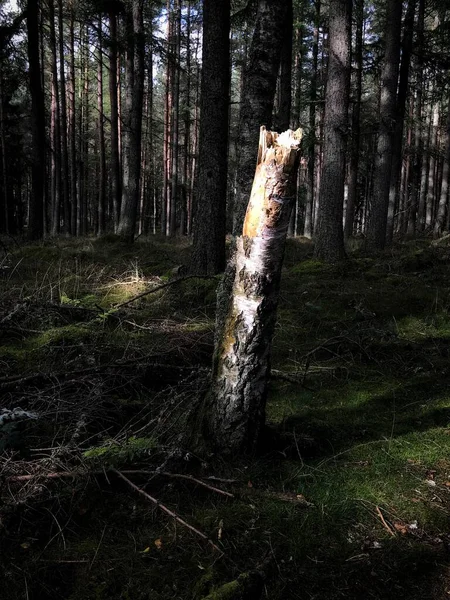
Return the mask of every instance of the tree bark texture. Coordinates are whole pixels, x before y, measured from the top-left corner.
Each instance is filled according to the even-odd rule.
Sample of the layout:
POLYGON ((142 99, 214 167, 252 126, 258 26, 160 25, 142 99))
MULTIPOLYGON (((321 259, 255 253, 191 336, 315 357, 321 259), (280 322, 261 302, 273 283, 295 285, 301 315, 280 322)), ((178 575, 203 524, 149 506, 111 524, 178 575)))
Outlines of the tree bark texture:
POLYGON ((351 0, 332 0, 330 7, 328 76, 325 100, 324 136, 324 153, 316 236, 315 256, 328 262, 333 262, 345 258, 343 228, 343 209, 345 174, 345 159, 348 130, 348 114, 351 64, 350 60, 351 44, 351 0))
POLYGON ((434 237, 438 237, 442 234, 444 227, 446 211, 449 212, 448 203, 449 178, 450 170, 450 100, 449 98, 448 113, 445 135, 444 139, 445 149, 444 163, 442 169, 442 181, 437 214, 433 231, 434 237))
POLYGON ((362 85, 363 55, 362 57, 363 43, 364 5, 364 0, 356 0, 355 4, 356 30, 356 36, 354 56, 354 76, 355 84, 354 99, 352 113, 352 136, 349 175, 348 194, 344 228, 344 238, 347 239, 351 237, 353 233, 355 210, 357 201, 358 183, 358 172, 360 148, 360 125, 362 85))
POLYGON ((384 249, 386 242, 387 221, 394 135, 396 130, 396 104, 399 67, 402 6, 402 0, 389 0, 387 5, 386 26, 385 53, 381 76, 380 119, 380 127, 375 159, 374 185, 372 207, 367 230, 367 247, 371 249, 384 249))
POLYGON ((127 21, 127 33, 128 41, 126 67, 126 112, 123 130, 123 172, 122 195, 119 224, 117 233, 131 242, 134 238, 137 219, 137 211, 139 203, 141 156, 142 112, 143 108, 144 62, 143 15, 143 0, 131 0, 126 17, 127 21))
POLYGON ((226 274, 223 287, 218 299, 218 335, 215 348, 211 401, 208 424, 213 443, 223 453, 232 454, 255 451, 260 430, 264 423, 267 384, 270 368, 270 350, 275 323, 285 242, 292 206, 295 198, 301 129, 294 134, 289 130, 280 135, 268 131, 262 126, 260 133, 260 139, 257 165, 249 204, 246 213, 242 236, 237 238, 235 255, 226 274), (231 287, 230 296, 225 291, 231 287))
POLYGON ((400 184, 402 161, 403 138, 410 69, 414 29, 414 19, 417 0, 409 0, 404 21, 404 33, 402 43, 401 62, 400 67, 397 100, 395 132, 393 147, 387 223, 386 242, 389 246, 392 242, 394 233, 395 221, 394 216, 399 204, 400 184))
POLYGON ((44 200, 45 178, 45 156, 46 152, 45 135, 45 106, 41 75, 39 35, 39 2, 35 0, 27 0, 27 27, 28 35, 27 48, 29 68, 29 86, 31 98, 31 128, 32 144, 31 159, 32 181, 29 214, 28 235, 29 239, 38 239, 42 237, 44 232, 44 200))
POLYGON ((255 151, 258 141, 257 133, 261 125, 271 128, 272 115, 282 48, 287 7, 285 0, 259 0, 256 22, 250 49, 248 64, 244 74, 242 102, 240 116, 240 150, 239 163, 236 180, 237 186, 234 210, 233 233, 238 236, 242 229, 247 202, 251 189, 256 160, 255 151))
POLYGON ((230 86, 230 44, 229 40, 230 18, 230 0, 219 2, 215 0, 204 0, 203 9, 204 27, 203 32, 202 79, 201 92, 198 177, 196 185, 196 206, 194 228, 193 253, 191 269, 200 274, 217 274, 225 269, 226 206, 227 174, 229 94, 230 86))

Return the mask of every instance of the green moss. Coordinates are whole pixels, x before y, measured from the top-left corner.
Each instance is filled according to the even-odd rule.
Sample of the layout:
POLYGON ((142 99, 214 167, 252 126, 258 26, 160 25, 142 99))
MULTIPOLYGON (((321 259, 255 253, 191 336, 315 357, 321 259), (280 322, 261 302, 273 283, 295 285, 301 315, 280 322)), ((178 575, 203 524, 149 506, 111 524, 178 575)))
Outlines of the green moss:
POLYGON ((130 437, 125 444, 118 445, 114 440, 108 440, 101 446, 91 448, 85 451, 83 455, 88 460, 99 462, 105 465, 118 465, 129 462, 138 461, 149 456, 156 447, 156 442, 154 438, 144 438, 130 437))

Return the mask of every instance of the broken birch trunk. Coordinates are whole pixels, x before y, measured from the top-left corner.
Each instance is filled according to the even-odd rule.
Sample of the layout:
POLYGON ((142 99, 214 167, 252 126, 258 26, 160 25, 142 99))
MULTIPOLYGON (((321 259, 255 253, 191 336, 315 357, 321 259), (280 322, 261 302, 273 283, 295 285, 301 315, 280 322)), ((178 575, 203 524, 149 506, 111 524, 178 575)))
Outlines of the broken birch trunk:
POLYGON ((281 134, 268 131, 262 126, 260 133, 257 167, 243 228, 243 235, 237 238, 235 252, 227 270, 218 298, 217 335, 215 346, 212 387, 211 391, 208 417, 208 435, 217 449, 225 454, 255 451, 259 433, 264 423, 267 386, 270 369, 270 352, 276 317, 281 272, 286 237, 292 208, 295 199, 301 129, 294 133, 289 130, 281 134))

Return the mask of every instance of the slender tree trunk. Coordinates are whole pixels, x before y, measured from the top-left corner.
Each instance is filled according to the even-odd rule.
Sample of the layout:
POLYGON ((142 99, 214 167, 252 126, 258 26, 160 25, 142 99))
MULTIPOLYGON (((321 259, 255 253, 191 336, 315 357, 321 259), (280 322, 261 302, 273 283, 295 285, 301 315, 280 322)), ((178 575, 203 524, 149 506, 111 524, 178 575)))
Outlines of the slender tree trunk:
POLYGON ((321 9, 321 0, 315 0, 314 4, 315 10, 312 56, 312 70, 310 94, 309 122, 308 151, 308 180, 305 213, 304 236, 308 238, 312 238, 314 227, 314 211, 315 189, 316 145, 316 114, 317 92, 318 68, 319 36, 319 32, 321 9))
POLYGON ((40 2, 36 0, 28 0, 27 5, 27 49, 29 69, 29 86, 31 98, 31 131, 32 141, 31 160, 32 180, 28 227, 28 237, 33 240, 41 238, 44 233, 44 185, 46 171, 45 158, 46 153, 45 134, 45 109, 40 58, 39 31, 39 20, 40 2))
POLYGON ((132 242, 134 238, 137 220, 137 211, 139 204, 141 157, 142 116, 143 104, 144 64, 143 0, 133 0, 126 16, 127 22, 127 34, 128 40, 126 70, 126 117, 124 121, 123 142, 123 180, 120 219, 117 233, 132 242))
POLYGON ((225 276, 224 285, 219 295, 218 314, 218 336, 216 341, 213 371, 213 379, 208 418, 209 438, 218 449, 225 453, 235 454, 254 451, 264 422, 267 385, 270 369, 270 351, 275 323, 285 242, 296 185, 297 176, 299 140, 290 131, 280 135, 261 129, 257 166, 249 204, 246 214, 242 236, 238 237, 236 253, 225 276))
POLYGON ((61 136, 60 101, 57 62, 57 53, 54 4, 53 0, 48 0, 50 41, 51 71, 52 76, 51 125, 51 147, 52 167, 51 171, 52 179, 51 183, 52 197, 52 224, 51 231, 53 236, 57 235, 60 231, 61 219, 61 193, 62 189, 61 168, 61 136))
POLYGON ((4 100, 4 95, 3 91, 4 87, 2 66, 0 63, 0 148, 2 173, 1 182, 1 190, 0 205, 1 209, 0 214, 0 232, 8 234, 10 230, 9 199, 8 198, 9 183, 8 178, 7 155, 5 136, 4 100))
POLYGON ((334 262, 345 257, 343 230, 343 211, 345 172, 345 159, 348 129, 348 113, 350 86, 351 18, 351 0, 333 0, 331 5, 329 31, 329 53, 327 83, 325 98, 324 143, 324 154, 316 235, 315 256, 328 262, 334 262))
POLYGON ((414 164, 413 169, 408 222, 408 235, 412 236, 416 235, 420 194, 421 175, 424 147, 423 106, 423 87, 424 81, 423 72, 424 60, 423 56, 424 44, 424 28, 425 6, 425 0, 419 0, 417 31, 417 38, 415 48, 417 54, 416 85, 416 106, 415 117, 414 164))
POLYGON ((290 127, 291 121, 292 87, 292 68, 293 46, 293 11, 292 0, 286 0, 287 10, 284 32, 284 37, 280 60, 279 83, 279 100, 277 108, 277 112, 275 118, 275 126, 277 130, 284 131, 290 127))
POLYGON ((109 14, 110 38, 109 43, 109 86, 111 130, 111 187, 114 229, 117 230, 119 220, 121 199, 121 167, 120 156, 119 133, 118 87, 118 71, 117 69, 118 59, 117 18, 115 13, 111 11, 109 14))
POLYGON ((173 19, 172 0, 167 0, 167 59, 165 89, 164 122, 163 163, 163 182, 162 217, 161 222, 162 232, 166 235, 170 235, 170 231, 171 193, 170 183, 172 175, 171 170, 171 165, 172 124, 173 82, 174 71, 173 62, 173 19))
POLYGON ((387 4, 386 25, 385 53, 381 76, 380 125, 375 161, 373 200, 371 213, 367 231, 367 247, 373 249, 384 249, 386 242, 387 220, 389 200, 390 179, 392 164, 393 142, 395 132, 396 112, 396 98, 399 68, 402 6, 401 0, 389 0, 387 4))
POLYGON ((100 17, 98 23, 98 58, 97 81, 97 98, 98 120, 98 127, 97 131, 98 137, 99 159, 98 203, 98 225, 97 234, 100 235, 104 234, 106 229, 106 163, 105 142, 104 123, 103 100, 103 39, 102 26, 103 28, 102 18, 100 17))
POLYGON ((194 224, 194 237, 191 270, 203 274, 217 274, 225 269, 225 237, 227 177, 229 94, 230 82, 230 44, 229 39, 230 17, 230 0, 224 0, 219 3, 215 0, 203 0, 203 38, 201 102, 200 109, 201 119, 200 126, 198 179, 196 185, 196 216, 194 224))
POLYGON ((259 0, 256 22, 250 50, 249 60, 244 76, 243 92, 240 116, 240 153, 237 176, 237 192, 235 198, 233 232, 236 236, 242 229, 247 201, 251 188, 256 157, 254 153, 258 142, 258 130, 261 125, 271 128, 273 109, 277 77, 280 64, 281 51, 286 23, 287 6, 285 0, 259 0))
POLYGON ((448 198, 450 170, 450 100, 449 98, 448 107, 448 114, 445 135, 444 141, 445 145, 445 153, 442 174, 442 181, 438 207, 433 233, 434 237, 438 237, 442 234, 444 227, 446 211, 448 216, 450 213, 448 202, 448 198))
POLYGON ((403 139, 404 126, 409 79, 414 28, 414 17, 417 0, 409 0, 404 22, 404 34, 402 44, 402 51, 400 68, 397 100, 395 134, 393 142, 393 147, 388 211, 387 222, 386 240, 387 246, 391 244, 393 239, 395 223, 394 215, 399 204, 400 185, 402 161, 403 139))
POLYGON ((77 179, 77 163, 76 140, 76 87, 75 64, 75 50, 74 19, 73 6, 71 6, 69 29, 70 60, 69 75, 69 121, 68 125, 69 147, 70 181, 71 217, 71 224, 72 234, 77 235, 77 216, 78 208, 77 179))
POLYGON ((355 209, 358 189, 358 173, 360 149, 360 120, 362 88, 362 71, 363 67, 362 60, 363 33, 364 17, 364 0, 355 0, 356 24, 354 62, 354 77, 355 81, 354 92, 354 98, 352 110, 352 129, 351 152, 349 170, 349 175, 348 194, 344 228, 344 240, 352 236, 354 224, 355 209))
POLYGON ((436 158, 439 148, 439 141, 438 137, 439 127, 439 102, 434 102, 430 136, 428 170, 428 183, 425 203, 425 226, 428 231, 432 228, 433 220, 435 216, 436 203, 436 199, 438 195, 436 175, 436 169, 437 163, 436 158))
POLYGON ((59 55, 60 102, 61 109, 60 114, 61 123, 60 127, 61 141, 61 152, 62 204, 64 211, 64 232, 68 235, 72 232, 71 223, 71 216, 69 180, 68 142, 67 137, 68 126, 67 117, 67 101, 66 84, 65 67, 64 44, 63 9, 63 4, 62 0, 57 0, 58 8, 59 55))
POLYGON ((180 113, 179 111, 180 101, 180 61, 181 57, 180 53, 181 45, 181 0, 176 0, 176 17, 174 25, 175 32, 174 39, 173 68, 173 102, 172 139, 170 159, 171 163, 170 199, 169 226, 168 235, 175 235, 177 226, 177 216, 179 200, 179 130, 180 113))

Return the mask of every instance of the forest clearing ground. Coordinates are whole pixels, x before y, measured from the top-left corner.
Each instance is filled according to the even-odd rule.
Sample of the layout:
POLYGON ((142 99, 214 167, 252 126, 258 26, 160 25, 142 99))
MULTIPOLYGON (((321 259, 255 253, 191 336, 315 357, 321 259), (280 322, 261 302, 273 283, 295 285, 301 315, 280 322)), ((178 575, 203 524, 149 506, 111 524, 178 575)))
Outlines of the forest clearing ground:
POLYGON ((273 358, 274 375, 267 408, 269 427, 258 457, 225 464, 218 456, 195 457, 184 447, 168 459, 168 451, 191 425, 189 408, 201 397, 207 384, 214 329, 216 280, 183 280, 120 309, 114 307, 178 275, 178 266, 187 262, 188 242, 138 241, 132 248, 109 236, 99 240, 55 240, 36 246, 17 246, 7 239, 0 263, 0 407, 38 412, 39 418, 2 430, 0 529, 2 585, 0 599, 126 600, 203 598, 223 584, 265 564, 265 597, 270 599, 401 598, 442 600, 450 591, 450 457, 450 248, 420 241, 403 244, 390 253, 368 258, 355 250, 345 263, 331 267, 311 259, 312 245, 304 240, 288 240, 273 358), (135 482, 206 535, 224 552, 224 557, 128 488, 107 469, 156 469, 163 460, 166 468, 204 479, 211 475, 234 482, 213 484, 236 496, 226 497, 188 481, 156 475, 132 478, 135 482), (107 472, 103 475, 49 480, 44 473, 77 469, 107 472), (23 484, 6 478, 39 472, 44 474, 23 484))

